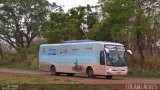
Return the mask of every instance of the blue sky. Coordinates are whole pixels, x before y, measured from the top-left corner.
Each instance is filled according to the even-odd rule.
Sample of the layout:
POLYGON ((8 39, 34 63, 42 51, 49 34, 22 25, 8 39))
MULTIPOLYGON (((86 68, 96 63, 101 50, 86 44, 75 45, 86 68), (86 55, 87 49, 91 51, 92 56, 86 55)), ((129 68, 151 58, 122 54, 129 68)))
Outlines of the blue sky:
POLYGON ((52 2, 56 2, 57 5, 64 5, 63 9, 64 9, 65 12, 74 7, 81 6, 86 6, 88 4, 93 5, 97 5, 95 4, 99 1, 97 0, 47 0, 52 3, 52 2))

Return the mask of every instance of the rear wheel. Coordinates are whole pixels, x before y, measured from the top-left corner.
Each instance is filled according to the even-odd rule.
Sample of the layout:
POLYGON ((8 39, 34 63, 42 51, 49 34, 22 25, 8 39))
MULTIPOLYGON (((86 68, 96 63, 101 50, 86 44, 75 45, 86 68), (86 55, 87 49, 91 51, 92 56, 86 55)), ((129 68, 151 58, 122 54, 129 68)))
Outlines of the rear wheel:
POLYGON ((52 76, 53 75, 56 76, 54 75, 58 75, 60 74, 56 72, 56 70, 55 66, 51 66, 50 71, 52 76))
POLYGON ((108 79, 112 79, 113 76, 111 75, 105 77, 108 79))
POLYGON ((94 76, 95 78, 94 73, 92 68, 88 68, 87 70, 87 74, 89 78, 94 78, 94 76))

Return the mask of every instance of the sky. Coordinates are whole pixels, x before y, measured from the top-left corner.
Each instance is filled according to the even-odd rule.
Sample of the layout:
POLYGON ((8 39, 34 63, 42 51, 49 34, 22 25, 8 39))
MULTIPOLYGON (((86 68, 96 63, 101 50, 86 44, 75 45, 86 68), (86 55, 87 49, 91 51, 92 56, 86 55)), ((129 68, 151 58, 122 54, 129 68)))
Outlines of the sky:
POLYGON ((63 8, 66 13, 69 9, 70 9, 74 7, 82 6, 86 6, 88 4, 92 5, 96 5, 98 1, 99 0, 47 0, 51 3, 54 2, 58 5, 63 5, 64 7, 63 8))

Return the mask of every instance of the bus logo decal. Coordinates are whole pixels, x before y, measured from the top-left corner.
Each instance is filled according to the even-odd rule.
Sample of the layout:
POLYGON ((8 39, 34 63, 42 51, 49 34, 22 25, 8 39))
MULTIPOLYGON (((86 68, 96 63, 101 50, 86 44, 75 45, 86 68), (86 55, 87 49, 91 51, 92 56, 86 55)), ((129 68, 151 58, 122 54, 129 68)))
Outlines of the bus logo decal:
POLYGON ((60 54, 64 55, 67 54, 67 48, 61 48, 60 50, 60 54))
POLYGON ((83 71, 84 69, 85 68, 81 65, 78 65, 78 61, 76 59, 76 63, 73 63, 76 65, 72 67, 72 70, 79 72, 83 71))

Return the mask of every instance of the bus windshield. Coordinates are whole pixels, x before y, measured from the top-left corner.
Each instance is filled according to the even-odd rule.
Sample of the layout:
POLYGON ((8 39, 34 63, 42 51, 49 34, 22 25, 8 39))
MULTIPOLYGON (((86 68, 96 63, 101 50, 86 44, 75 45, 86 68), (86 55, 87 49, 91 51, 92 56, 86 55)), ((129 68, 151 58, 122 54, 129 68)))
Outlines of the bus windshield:
MULTIPOLYGON (((120 47, 124 49, 119 49, 117 48, 121 46, 114 46, 116 45, 112 46, 113 47, 116 49, 112 49, 106 48, 110 50, 109 51, 108 55, 105 56, 107 56, 106 59, 106 65, 111 66, 118 66, 116 67, 121 66, 127 66, 127 62, 125 58, 125 51, 123 46, 120 47)), ((107 54, 107 53, 106 52, 106 54, 107 54)))

